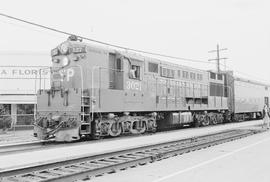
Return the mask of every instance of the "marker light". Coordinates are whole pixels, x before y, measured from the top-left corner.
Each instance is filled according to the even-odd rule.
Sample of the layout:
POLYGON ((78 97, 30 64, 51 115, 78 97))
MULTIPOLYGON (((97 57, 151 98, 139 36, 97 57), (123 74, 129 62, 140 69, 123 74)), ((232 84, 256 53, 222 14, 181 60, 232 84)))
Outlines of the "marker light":
POLYGON ((67 66, 69 64, 69 60, 67 56, 64 56, 62 59, 62 66, 67 66))
POLYGON ((60 45, 60 50, 61 54, 67 54, 69 49, 69 46, 67 42, 63 43, 60 45))

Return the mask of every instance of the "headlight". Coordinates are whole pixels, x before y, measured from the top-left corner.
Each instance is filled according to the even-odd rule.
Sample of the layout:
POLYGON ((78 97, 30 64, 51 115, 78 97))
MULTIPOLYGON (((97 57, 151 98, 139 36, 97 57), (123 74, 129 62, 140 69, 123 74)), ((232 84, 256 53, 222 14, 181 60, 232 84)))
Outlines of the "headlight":
POLYGON ((62 66, 67 66, 69 64, 69 60, 68 57, 64 56, 62 59, 62 66))
POLYGON ((67 42, 66 43, 62 43, 60 46, 60 50, 61 54, 67 54, 69 49, 69 46, 67 42))

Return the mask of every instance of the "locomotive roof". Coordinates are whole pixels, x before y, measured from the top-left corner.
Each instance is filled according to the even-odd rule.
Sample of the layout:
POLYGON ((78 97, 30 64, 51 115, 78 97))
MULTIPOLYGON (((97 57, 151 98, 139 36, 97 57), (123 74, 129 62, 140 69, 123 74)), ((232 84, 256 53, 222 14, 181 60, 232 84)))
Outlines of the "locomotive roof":
MULTIPOLYGON (((195 71, 206 72, 214 72, 210 70, 205 70, 197 68, 195 68, 179 64, 173 63, 169 61, 165 61, 158 58, 155 58, 147 56, 133 52, 128 52, 128 50, 124 51, 119 51, 121 50, 114 49, 108 46, 107 47, 92 43, 87 43, 80 41, 76 41, 68 40, 64 42, 68 42, 71 44, 75 45, 79 45, 91 47, 95 49, 97 49, 103 52, 109 53, 113 53, 117 54, 118 53, 124 56, 138 60, 143 61, 152 61, 160 64, 161 65, 167 66, 172 68, 179 67, 184 68, 195 71)), ((234 79, 240 81, 251 83, 259 85, 266 86, 270 87, 270 84, 268 84, 256 81, 234 76, 234 79)))
POLYGON ((133 52, 128 52, 128 50, 125 51, 121 50, 114 49, 108 46, 109 47, 102 46, 92 43, 88 43, 76 41, 68 41, 70 40, 64 42, 68 42, 73 45, 79 45, 84 46, 82 45, 89 47, 100 50, 100 51, 108 53, 113 53, 117 54, 118 53, 129 58, 135 59, 141 61, 150 61, 158 63, 161 65, 166 66, 173 68, 178 67, 185 68, 191 70, 203 72, 208 72, 208 70, 205 70, 188 66, 183 65, 175 63, 173 63, 169 61, 165 61, 158 58, 155 58, 147 56, 133 52))
POLYGON ((264 82, 259 82, 254 80, 250 80, 245 78, 237 77, 234 76, 234 78, 235 80, 244 82, 253 84, 263 86, 270 87, 270 84, 262 83, 264 82))

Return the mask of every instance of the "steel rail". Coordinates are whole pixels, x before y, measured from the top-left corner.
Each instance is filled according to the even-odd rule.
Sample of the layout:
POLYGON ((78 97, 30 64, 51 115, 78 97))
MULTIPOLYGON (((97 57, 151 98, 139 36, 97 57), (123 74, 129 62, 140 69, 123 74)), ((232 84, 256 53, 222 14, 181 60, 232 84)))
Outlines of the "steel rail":
MULTIPOLYGON (((55 144, 55 147, 57 147, 65 145, 71 146, 74 145, 86 144, 86 142, 90 142, 95 143, 101 142, 105 139, 101 140, 89 140, 81 139, 81 140, 77 142, 65 143, 54 143, 54 141, 53 139, 49 139, 51 140, 47 140, 31 141, 18 143, 14 143, 0 144, 0 155, 4 155, 13 153, 18 152, 22 152, 30 150, 47 149, 49 149, 45 147, 52 147, 53 144, 55 144)), ((104 140, 109 141, 116 140, 124 138, 128 138, 141 137, 156 134, 154 133, 146 133, 142 135, 128 135, 130 134, 119 136, 121 137, 113 138, 107 138, 104 140)), ((159 133, 163 133, 172 131, 172 132, 176 130, 163 130, 158 132, 159 133)), ((257 124, 259 125, 253 125, 256 126, 261 126, 261 124, 257 124)), ((215 127, 215 125, 211 126, 207 126, 210 127, 215 127)), ((230 123, 226 123, 224 125, 228 124, 230 123)))
POLYGON ((0 171, 0 181, 6 181, 4 182, 15 181, 65 181, 69 182, 77 180, 88 179, 95 176, 99 176, 105 173, 111 173, 131 167, 142 165, 173 156, 219 144, 248 136, 263 131, 261 130, 236 129, 228 131, 196 137, 150 145, 144 145, 136 147, 108 153, 89 156, 80 156, 68 159, 62 159, 58 161, 53 161, 41 164, 35 164, 27 166, 23 166, 11 169, 8 169, 0 171))

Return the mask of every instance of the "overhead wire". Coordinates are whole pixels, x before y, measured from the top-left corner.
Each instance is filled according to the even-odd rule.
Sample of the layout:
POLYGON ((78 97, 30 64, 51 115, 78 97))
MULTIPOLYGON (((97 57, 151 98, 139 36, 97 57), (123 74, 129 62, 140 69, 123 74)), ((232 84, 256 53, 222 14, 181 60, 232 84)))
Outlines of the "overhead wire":
POLYGON ((131 51, 152 55, 174 59, 192 62, 205 63, 212 64, 211 62, 207 61, 200 60, 187 58, 180 57, 167 55, 165 54, 158 53, 146 51, 132 48, 121 46, 114 44, 101 41, 93 39, 83 36, 72 33, 54 28, 36 23, 26 20, 12 16, 2 13, 0 13, 0 16, 4 17, 28 24, 48 30, 63 34, 70 36, 73 35, 77 36, 79 38, 93 42, 100 44, 117 48, 122 49, 129 51, 131 51))
MULTIPOLYGON (((129 51, 132 51, 145 54, 163 57, 170 58, 172 59, 186 61, 199 63, 216 64, 213 62, 206 61, 195 59, 186 58, 182 57, 174 56, 158 53, 146 51, 138 49, 131 48, 118 45, 97 40, 87 37, 79 35, 69 32, 61 30, 47 26, 30 21, 12 16, 2 13, 0 13, 0 16, 10 19, 25 23, 30 25, 38 27, 44 29, 48 30, 62 34, 70 36, 74 35, 81 39, 88 40, 88 41, 100 44, 117 48, 122 49, 129 51)), ((246 73, 244 73, 239 71, 235 71, 244 74, 246 73)))

